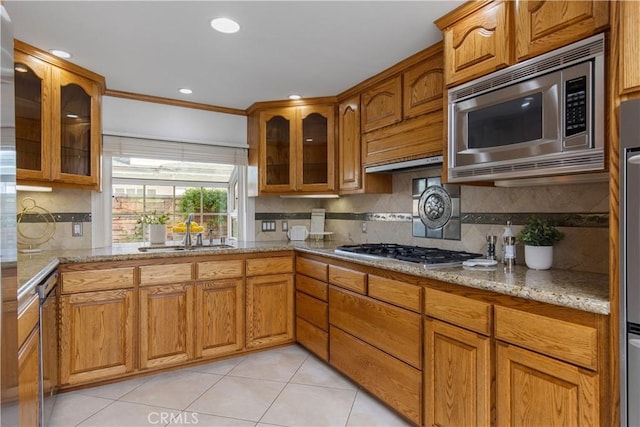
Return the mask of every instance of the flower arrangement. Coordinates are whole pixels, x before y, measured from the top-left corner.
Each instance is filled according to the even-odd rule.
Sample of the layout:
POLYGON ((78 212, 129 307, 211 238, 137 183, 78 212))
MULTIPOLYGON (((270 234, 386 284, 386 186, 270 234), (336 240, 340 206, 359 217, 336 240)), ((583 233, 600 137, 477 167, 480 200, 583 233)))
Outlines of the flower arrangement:
POLYGON ((526 245, 533 246, 552 246, 564 238, 564 234, 556 228, 548 223, 546 220, 531 216, 522 230, 518 233, 517 237, 519 241, 526 245))
POLYGON ((170 217, 168 213, 157 214, 156 209, 150 214, 144 214, 137 220, 137 224, 158 224, 165 225, 169 221, 170 217))

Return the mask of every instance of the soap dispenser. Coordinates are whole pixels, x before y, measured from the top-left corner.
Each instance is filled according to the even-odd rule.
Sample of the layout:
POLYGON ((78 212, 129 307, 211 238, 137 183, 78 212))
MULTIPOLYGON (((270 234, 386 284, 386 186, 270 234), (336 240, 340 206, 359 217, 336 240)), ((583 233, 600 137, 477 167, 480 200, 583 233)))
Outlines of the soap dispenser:
POLYGON ((515 237, 512 231, 511 226, 511 221, 507 221, 507 225, 504 229, 502 236, 502 261, 505 265, 508 264, 515 265, 516 258, 516 254, 515 237))

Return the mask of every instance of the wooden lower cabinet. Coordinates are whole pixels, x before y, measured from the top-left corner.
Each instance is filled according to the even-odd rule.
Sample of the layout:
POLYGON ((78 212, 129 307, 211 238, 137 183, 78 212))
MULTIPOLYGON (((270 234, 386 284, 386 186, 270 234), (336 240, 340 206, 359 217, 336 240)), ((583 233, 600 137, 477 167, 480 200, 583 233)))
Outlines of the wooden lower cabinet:
POLYGON ((334 326, 330 326, 330 363, 380 399, 416 424, 421 424, 422 416, 421 404, 422 396, 422 371, 414 368, 362 341, 334 326))
POLYGON ((329 361, 328 344, 328 332, 325 331, 315 326, 301 317, 296 317, 296 341, 325 361, 329 361))
POLYGON ((18 416, 20 426, 38 426, 40 417, 39 408, 40 403, 39 382, 39 326, 36 326, 19 350, 18 355, 18 416))
POLYGON ((294 279, 293 274, 275 274, 271 275, 247 277, 246 282, 246 293, 247 297, 246 308, 246 348, 254 348, 265 347, 282 343, 292 342, 294 338, 294 279))
POLYGON ((424 371, 425 375, 424 391, 425 426, 456 426, 480 427, 493 425, 491 418, 492 393, 491 388, 492 369, 491 346, 490 338, 437 320, 425 318, 425 329, 424 371))
POLYGON ((598 374, 509 344, 497 342, 496 349, 497 375, 497 425, 522 426, 594 426, 599 424, 600 417, 598 380, 598 374))
POLYGON ((155 368, 183 363, 194 358, 194 284, 175 284, 144 287, 139 289, 140 319, 140 337, 139 348, 141 369, 155 368))
POLYGON ((195 343, 195 358, 205 358, 219 356, 241 351, 244 346, 244 279, 227 279, 196 284, 195 307, 196 318, 195 323, 196 338, 195 343))
POLYGON ((132 289, 115 290, 65 295, 60 296, 60 385, 72 385, 92 382, 115 377, 134 371, 134 297, 132 289))
POLYGON ((351 292, 331 286, 329 290, 329 309, 330 323, 418 369, 422 368, 421 318, 419 314, 351 292))

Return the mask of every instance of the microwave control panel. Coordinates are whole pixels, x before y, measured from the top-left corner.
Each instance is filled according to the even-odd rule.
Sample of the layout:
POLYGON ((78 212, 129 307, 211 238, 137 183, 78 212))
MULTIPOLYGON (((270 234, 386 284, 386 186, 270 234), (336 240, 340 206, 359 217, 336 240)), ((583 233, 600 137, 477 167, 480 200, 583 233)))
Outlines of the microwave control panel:
POLYGON ((587 130, 587 76, 583 76, 565 81, 565 137, 567 137, 578 134, 587 130))

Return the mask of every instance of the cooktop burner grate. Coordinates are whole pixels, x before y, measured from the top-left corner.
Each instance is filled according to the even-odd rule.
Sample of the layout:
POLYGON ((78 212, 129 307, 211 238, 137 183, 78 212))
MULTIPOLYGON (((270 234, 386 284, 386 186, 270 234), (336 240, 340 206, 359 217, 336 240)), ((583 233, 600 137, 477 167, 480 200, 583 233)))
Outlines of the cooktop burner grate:
POLYGON ((379 258, 388 258, 415 263, 434 266, 451 265, 459 265, 465 260, 482 257, 482 254, 459 251, 445 250, 445 249, 395 244, 391 243, 367 243, 369 244, 351 245, 344 245, 337 248, 334 252, 357 256, 379 258))

